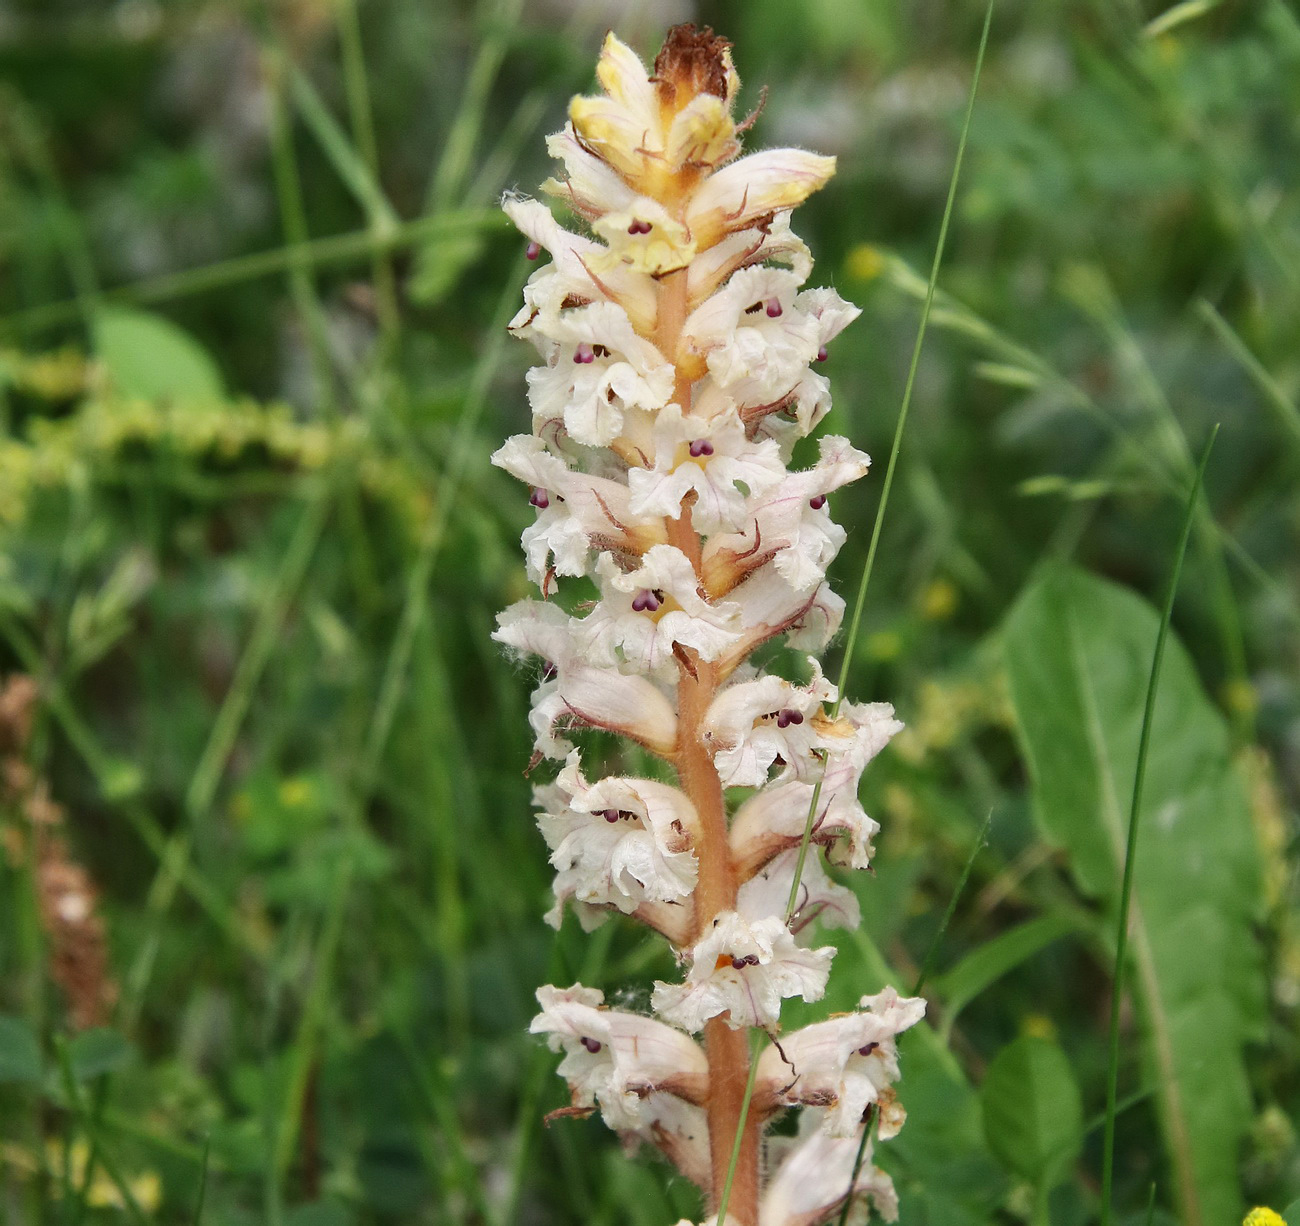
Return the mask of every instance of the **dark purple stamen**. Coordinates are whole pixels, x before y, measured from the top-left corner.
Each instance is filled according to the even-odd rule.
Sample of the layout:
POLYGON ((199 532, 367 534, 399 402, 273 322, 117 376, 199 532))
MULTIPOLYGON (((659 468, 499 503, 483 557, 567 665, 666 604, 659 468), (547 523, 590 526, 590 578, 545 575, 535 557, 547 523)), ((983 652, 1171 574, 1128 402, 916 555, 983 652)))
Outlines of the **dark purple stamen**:
POLYGON ((758 966, 760 961, 758 955, 752 954, 745 957, 744 962, 750 966, 758 966))
POLYGON ((766 300, 766 313, 769 318, 776 318, 781 316, 783 312, 778 298, 774 297, 766 300))
POLYGON ((548 509, 550 502, 548 493, 543 487, 534 487, 531 492, 529 501, 531 505, 540 510, 548 509))
POLYGON ((710 456, 714 453, 714 449, 711 443, 705 439, 696 439, 690 444, 689 453, 692 458, 697 458, 710 456))
POLYGON ((650 222, 638 219, 634 219, 628 228, 629 235, 646 234, 651 233, 652 225, 650 222))
POLYGON ((864 1057, 871 1055, 880 1045, 876 1042, 871 1042, 858 1049, 857 1054, 864 1057))
POLYGON ((610 808, 603 811, 602 815, 607 822, 612 824, 617 822, 621 815, 618 809, 610 808))
POLYGON ((827 496, 824 494, 820 494, 811 498, 809 504, 812 509, 818 510, 825 506, 827 501, 827 496))
POLYGON ((661 599, 656 592, 649 589, 641 589, 634 598, 632 604, 632 610, 638 612, 647 611, 652 612, 657 611, 661 603, 661 599))
POLYGON ((543 681, 548 681, 557 676, 558 672, 556 665, 546 660, 543 665, 541 676, 543 681))
POLYGON ((534 261, 539 257, 541 250, 540 244, 534 241, 528 243, 525 253, 527 260, 534 261))
POLYGON ((573 361, 578 364, 589 364, 594 361, 595 355, 592 346, 586 342, 580 342, 576 348, 573 361))
POLYGON ((825 362, 828 358, 828 351, 825 345, 820 346, 816 356, 815 361, 820 362, 825 362))
POLYGON ((802 713, 795 709, 791 709, 787 708, 780 711, 777 716, 777 724, 778 728, 784 729, 790 725, 801 725, 804 720, 802 713))
POLYGON ((731 962, 732 968, 738 971, 743 969, 748 963, 746 958, 733 955, 731 962))
POLYGON ((602 1048, 602 1044, 598 1041, 590 1037, 584 1036, 579 1040, 582 1045, 589 1053, 594 1054, 599 1053, 602 1048))

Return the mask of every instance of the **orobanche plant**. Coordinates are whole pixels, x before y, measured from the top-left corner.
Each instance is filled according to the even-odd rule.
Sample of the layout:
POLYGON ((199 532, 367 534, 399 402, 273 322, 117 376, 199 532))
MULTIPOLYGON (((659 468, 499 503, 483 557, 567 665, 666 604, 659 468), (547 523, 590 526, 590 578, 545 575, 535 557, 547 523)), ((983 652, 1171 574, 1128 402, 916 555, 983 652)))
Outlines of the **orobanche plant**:
POLYGON ((893 1186, 869 1159, 857 1165, 864 1129, 889 1138, 905 1118, 891 1087, 898 1074, 895 1035, 920 1019, 925 1005, 889 990, 861 999, 861 1009, 782 1035, 778 1021, 783 997, 822 997, 835 949, 815 943, 814 924, 856 926, 857 898, 829 877, 821 859, 865 869, 877 829, 856 798, 863 768, 901 726, 887 704, 843 704, 812 656, 806 684, 760 669, 750 657, 774 640, 817 653, 838 629, 844 605, 823 579, 846 533, 829 517, 828 494, 868 472, 869 458, 840 437, 823 436, 812 468, 790 471, 793 448, 830 410, 828 381, 813 368, 859 311, 829 289, 801 290, 813 263, 788 214, 833 175, 835 159, 786 148, 740 157, 736 75, 726 40, 689 25, 673 28, 650 71, 611 33, 596 69, 604 95, 572 99, 569 124, 547 142, 564 171, 542 187, 577 216, 589 235, 562 229, 542 202, 512 195, 504 208, 529 241, 529 257, 551 256, 531 277, 512 330, 535 344, 543 361, 527 374, 533 433, 510 438, 493 460, 529 486, 537 521, 523 533, 528 573, 542 594, 502 613, 496 638, 542 663, 531 715, 538 756, 564 762, 553 783, 536 788, 540 825, 556 869, 554 925, 568 904, 588 930, 619 911, 666 937, 682 969, 681 982, 654 984, 651 1017, 607 1006, 599 989, 542 986, 534 1029, 560 1051, 575 1113, 597 1110, 626 1143, 655 1145, 739 1226, 813 1226, 844 1206, 896 1215, 893 1186), (598 777, 567 737, 576 727, 614 731, 671 765, 677 784, 626 775, 598 777), (571 612, 555 599, 562 579, 588 577, 600 596, 571 612), (797 1136, 763 1138, 768 1122, 788 1107, 803 1108, 797 1136), (750 1086, 751 1027, 767 1034, 750 1086))

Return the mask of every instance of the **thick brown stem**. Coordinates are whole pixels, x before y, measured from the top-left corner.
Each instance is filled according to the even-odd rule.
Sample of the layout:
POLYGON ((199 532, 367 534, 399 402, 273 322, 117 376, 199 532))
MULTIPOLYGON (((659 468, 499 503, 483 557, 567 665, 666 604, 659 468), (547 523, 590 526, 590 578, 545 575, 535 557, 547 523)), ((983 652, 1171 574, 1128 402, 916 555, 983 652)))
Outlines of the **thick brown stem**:
MULTIPOLYGON (((712 924, 717 913, 735 908, 737 885, 728 843, 727 818, 722 786, 711 756, 699 732, 718 685, 715 669, 691 653, 688 664, 681 665, 678 693, 678 770, 680 785, 698 812, 700 824, 696 848, 700 872, 695 893, 696 938, 712 924)), ((748 1031, 731 1029, 721 1017, 707 1023, 704 1034, 711 1076, 707 1109, 711 1159, 710 1203, 716 1208, 725 1183, 740 1121, 749 1070, 748 1031)), ((744 1226, 758 1226, 760 1124, 752 1111, 746 1121, 728 1204, 728 1216, 744 1226)), ((655 340, 665 357, 674 361, 687 306, 686 271, 666 275, 660 284, 655 340)), ((679 519, 668 521, 669 541, 689 557, 699 575, 702 543, 693 529, 689 507, 684 507, 679 519)), ((674 398, 688 413, 691 405, 691 382, 678 367, 674 398)))

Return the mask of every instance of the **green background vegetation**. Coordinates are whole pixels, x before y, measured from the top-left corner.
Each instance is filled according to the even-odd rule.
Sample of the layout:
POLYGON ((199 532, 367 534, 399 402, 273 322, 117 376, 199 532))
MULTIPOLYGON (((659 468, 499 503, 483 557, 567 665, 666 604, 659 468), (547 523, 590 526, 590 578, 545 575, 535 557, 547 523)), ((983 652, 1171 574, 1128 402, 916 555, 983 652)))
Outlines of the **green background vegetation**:
MULTIPOLYGON (((668 958, 630 925, 543 927, 550 873, 529 813, 527 677, 488 642, 495 612, 526 592, 516 537, 530 517, 524 492, 486 460, 505 435, 526 428, 525 349, 502 334, 524 274, 520 243, 493 208, 504 187, 531 189, 547 172, 541 140, 590 76, 607 13, 518 0, 6 0, 0 17, 0 669, 35 677, 42 697, 21 760, 63 809, 67 842, 96 883, 119 1000, 105 1027, 73 1035, 38 912, 22 799, 10 796, 0 854, 0 1218, 18 1223, 194 1221, 302 1226, 389 1222, 663 1224, 700 1213, 691 1188, 654 1162, 628 1159, 596 1120, 540 1124, 566 1098, 551 1055, 524 1034, 537 984, 580 979, 638 1005, 668 958)), ((1166 1222, 1236 1224, 1248 1203, 1285 1207, 1300 1194, 1300 929, 1295 851, 1300 772, 1300 20, 1283 0, 1158 5, 1142 0, 1004 0, 997 9, 944 269, 853 671, 852 698, 893 701, 909 728, 868 773, 863 799, 884 827, 859 933, 843 934, 827 1001, 787 1024, 916 976, 988 813, 993 817, 929 978, 930 1023, 902 1043, 907 1129, 878 1153, 897 1181, 908 1225, 1095 1222, 1119 844, 1129 800, 1150 650, 1194 461, 1213 422, 1222 423, 1188 557, 1154 730, 1138 870, 1116 1182, 1118 1220, 1166 1222)), ((874 476, 835 498, 851 537, 832 574, 842 592, 857 585, 906 372, 983 14, 965 0, 731 0, 698 9, 626 5, 615 28, 650 55, 668 21, 695 15, 734 39, 747 108, 769 89, 750 147, 793 142, 840 155, 840 174, 795 222, 819 259, 814 276, 865 306, 831 356, 835 429, 878 457, 874 476)))

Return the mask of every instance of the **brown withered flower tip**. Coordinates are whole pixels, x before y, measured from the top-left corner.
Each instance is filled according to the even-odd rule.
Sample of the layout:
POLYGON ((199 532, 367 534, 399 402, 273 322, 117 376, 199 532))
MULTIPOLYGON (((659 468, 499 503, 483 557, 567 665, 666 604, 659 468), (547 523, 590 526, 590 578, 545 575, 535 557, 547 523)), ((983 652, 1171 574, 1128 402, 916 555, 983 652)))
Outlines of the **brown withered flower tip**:
POLYGON ((715 34, 710 27, 699 28, 690 22, 671 27, 654 62, 653 77, 663 104, 670 107, 676 100, 678 90, 683 88, 686 100, 700 93, 708 93, 724 99, 728 98, 728 71, 731 65, 729 55, 732 45, 730 41, 715 34))

